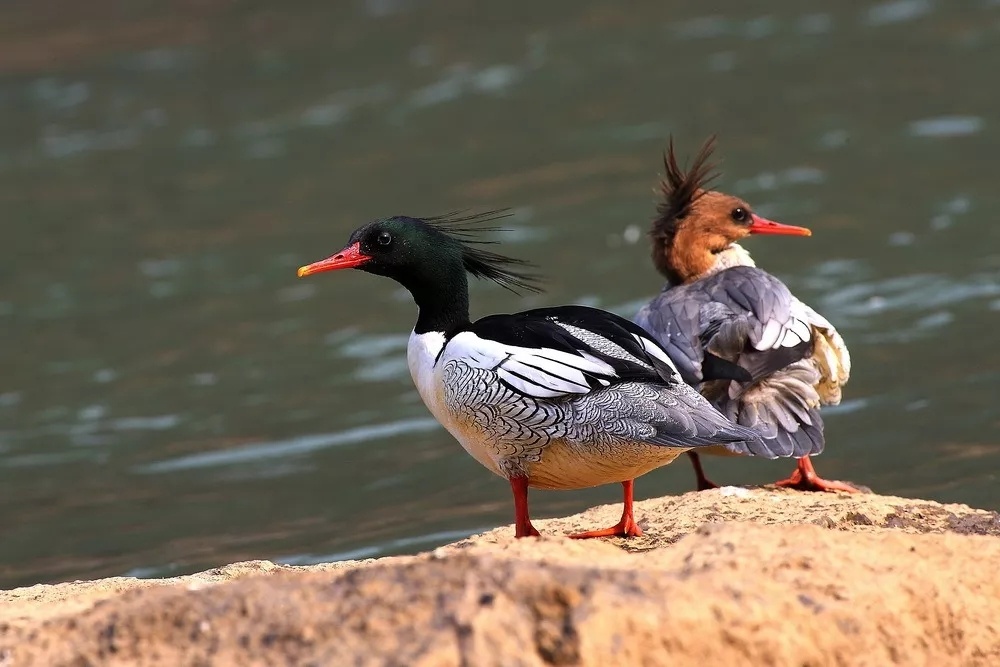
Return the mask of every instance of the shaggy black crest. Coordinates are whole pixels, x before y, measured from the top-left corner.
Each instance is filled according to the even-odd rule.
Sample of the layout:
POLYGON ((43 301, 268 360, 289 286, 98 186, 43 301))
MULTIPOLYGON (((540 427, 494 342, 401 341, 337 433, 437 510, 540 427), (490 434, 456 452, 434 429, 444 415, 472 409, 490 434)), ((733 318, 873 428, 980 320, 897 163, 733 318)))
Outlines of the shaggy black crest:
POLYGON ((663 156, 665 172, 664 177, 660 184, 662 199, 657 206, 657 214, 652 224, 651 235, 655 238, 663 238, 671 236, 675 231, 677 221, 689 214, 692 205, 718 176, 715 163, 708 162, 714 149, 716 138, 713 134, 704 143, 696 155, 692 165, 686 171, 680 168, 676 158, 672 135, 669 139, 668 147, 663 156))
POLYGON ((466 271, 477 278, 490 280, 510 291, 519 294, 523 292, 542 292, 541 279, 537 274, 524 271, 517 267, 534 268, 535 264, 519 259, 510 257, 482 249, 474 246, 496 244, 497 241, 481 239, 479 235, 483 233, 510 231, 501 227, 487 224, 512 216, 510 209, 497 209, 478 213, 469 213, 465 211, 457 211, 438 216, 419 218, 440 233, 448 237, 461 247, 463 265, 466 271))

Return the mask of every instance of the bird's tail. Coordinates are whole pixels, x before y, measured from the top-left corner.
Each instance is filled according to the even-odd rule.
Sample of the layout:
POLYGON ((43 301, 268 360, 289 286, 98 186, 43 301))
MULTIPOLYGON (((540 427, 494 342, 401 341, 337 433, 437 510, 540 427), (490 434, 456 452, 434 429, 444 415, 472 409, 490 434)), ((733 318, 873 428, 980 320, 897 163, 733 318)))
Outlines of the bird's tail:
POLYGON ((743 389, 732 384, 730 393, 714 401, 722 413, 740 425, 751 428, 761 435, 765 451, 761 453, 728 447, 736 453, 770 457, 799 457, 819 454, 823 451, 825 443, 823 422, 819 412, 821 399, 816 387, 819 372, 806 360, 801 360, 743 389))

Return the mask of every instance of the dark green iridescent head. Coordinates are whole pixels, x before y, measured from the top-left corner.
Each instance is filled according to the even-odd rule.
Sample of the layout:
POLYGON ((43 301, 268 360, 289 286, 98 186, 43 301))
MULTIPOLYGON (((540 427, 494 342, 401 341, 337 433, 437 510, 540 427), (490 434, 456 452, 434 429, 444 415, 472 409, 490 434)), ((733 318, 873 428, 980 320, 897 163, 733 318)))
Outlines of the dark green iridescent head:
POLYGON ((372 221, 355 230, 343 250, 328 258, 300 268, 298 272, 299 277, 327 271, 353 268, 394 279, 410 291, 420 310, 417 329, 445 331, 448 327, 468 323, 468 274, 492 281, 514 292, 539 291, 536 276, 523 272, 530 265, 523 261, 488 251, 478 247, 492 242, 479 239, 477 233, 499 230, 486 224, 507 216, 502 210, 470 215, 451 215, 429 218, 395 216, 372 221))

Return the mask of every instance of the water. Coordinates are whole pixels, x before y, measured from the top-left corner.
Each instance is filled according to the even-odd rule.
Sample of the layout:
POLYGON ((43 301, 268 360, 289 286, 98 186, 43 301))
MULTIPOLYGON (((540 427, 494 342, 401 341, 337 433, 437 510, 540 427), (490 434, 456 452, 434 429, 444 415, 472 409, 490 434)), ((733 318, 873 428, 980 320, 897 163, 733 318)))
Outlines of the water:
MULTIPOLYGON (((351 3, 295 2, 278 9, 208 2, 167 9, 92 2, 85 13, 64 2, 59 13, 18 4, 0 10, 0 184, 5 254, 0 270, 0 586, 126 573, 157 577, 255 557, 296 563, 421 550, 512 519, 508 491, 432 422, 412 388, 403 356, 415 309, 396 284, 357 272, 296 281, 295 267, 337 251, 353 228, 375 215, 514 207, 506 251, 540 263, 550 280, 547 294, 520 299, 485 284, 473 288, 474 314, 573 302, 599 305, 629 315, 659 287, 643 238, 667 133, 690 155, 709 133, 720 133, 721 187, 746 197, 763 215, 814 229, 812 239, 760 238, 747 244, 757 259, 838 326, 853 351, 854 371, 842 407, 828 411, 828 451, 816 462, 821 473, 893 493, 999 508, 1000 262, 996 150, 1000 137, 1000 93, 989 83, 1000 60, 1000 3, 984 1, 773 2, 767 11, 726 0, 708 12, 695 2, 632 4, 628 10, 594 2, 480 4, 371 0, 351 3)), ((708 472, 722 482, 763 483, 790 472, 790 461, 711 460, 708 472)), ((618 500, 618 488, 532 495, 539 518, 618 500)), ((640 497, 691 489, 692 471, 681 461, 638 482, 640 497)))

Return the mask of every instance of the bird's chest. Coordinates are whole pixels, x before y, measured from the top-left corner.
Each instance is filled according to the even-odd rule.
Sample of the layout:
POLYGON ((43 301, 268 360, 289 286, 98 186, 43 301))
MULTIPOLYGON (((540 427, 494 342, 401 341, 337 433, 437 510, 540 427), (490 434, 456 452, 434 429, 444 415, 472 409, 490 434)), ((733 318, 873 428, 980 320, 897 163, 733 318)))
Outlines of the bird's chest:
POLYGON ((488 446, 486 438, 469 420, 461 418, 461 414, 448 404, 444 384, 444 376, 441 365, 437 363, 445 343, 445 336, 437 331, 420 334, 413 332, 410 337, 407 352, 407 357, 410 373, 419 394, 430 412, 461 445, 472 456, 484 466, 495 473, 500 474, 498 464, 498 451, 488 446))

